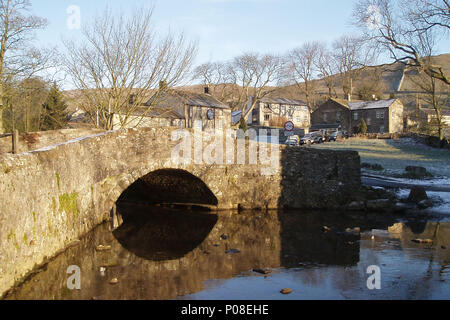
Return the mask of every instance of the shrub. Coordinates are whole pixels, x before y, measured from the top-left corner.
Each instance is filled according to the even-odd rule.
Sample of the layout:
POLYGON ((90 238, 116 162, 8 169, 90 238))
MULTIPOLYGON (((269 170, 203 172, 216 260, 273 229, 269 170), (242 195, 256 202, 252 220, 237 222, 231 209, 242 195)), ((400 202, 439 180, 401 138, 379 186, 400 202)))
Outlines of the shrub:
POLYGON ((365 135, 367 132, 367 125, 364 119, 361 122, 360 128, 360 132, 365 135))

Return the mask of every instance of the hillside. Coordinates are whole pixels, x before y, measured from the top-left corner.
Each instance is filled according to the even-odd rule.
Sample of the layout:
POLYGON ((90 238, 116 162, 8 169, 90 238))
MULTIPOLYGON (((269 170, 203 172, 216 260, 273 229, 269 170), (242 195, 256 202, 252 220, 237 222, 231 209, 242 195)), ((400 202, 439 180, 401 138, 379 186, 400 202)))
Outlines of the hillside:
MULTIPOLYGON (((358 70, 357 75, 353 81, 353 94, 352 99, 358 100, 376 95, 380 99, 387 99, 393 96, 400 98, 406 106, 415 106, 418 96, 422 91, 418 85, 421 81, 417 71, 407 68, 401 62, 388 65, 382 65, 358 70)), ((219 85, 210 86, 210 93, 221 101, 227 103, 235 96, 239 93, 239 86, 232 84, 221 84, 219 85)), ((297 86, 293 86, 273 87, 267 88, 272 91, 269 96, 276 97, 282 97, 291 99, 306 100, 305 96, 297 86)), ((317 94, 313 98, 314 104, 317 105, 329 98, 329 90, 324 79, 312 81, 317 94)), ((70 111, 75 112, 80 106, 80 91, 76 90, 66 91, 65 94, 70 111)), ((432 58, 434 64, 443 66, 445 71, 450 74, 450 54, 443 54, 432 58)), ((346 99, 342 86, 342 76, 338 74, 331 77, 336 94, 338 98, 346 99)), ((178 89, 199 93, 204 93, 204 85, 193 85, 189 86, 178 87, 178 89)), ((449 92, 448 86, 441 86, 441 90, 446 93, 449 92)))

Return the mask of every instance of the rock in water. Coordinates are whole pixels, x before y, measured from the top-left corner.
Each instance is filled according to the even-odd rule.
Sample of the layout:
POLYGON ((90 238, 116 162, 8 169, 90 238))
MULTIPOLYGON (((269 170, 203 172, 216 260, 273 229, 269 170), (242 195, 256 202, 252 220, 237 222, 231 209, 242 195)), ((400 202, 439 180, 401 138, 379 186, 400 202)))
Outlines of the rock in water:
POLYGON ((424 167, 413 166, 409 166, 404 170, 412 176, 418 178, 423 178, 429 176, 431 176, 430 175, 424 167))
POLYGON ((292 293, 293 291, 293 290, 289 288, 284 288, 286 289, 282 289, 281 292, 281 293, 286 295, 292 293))
POLYGON ((423 200, 418 203, 418 208, 421 209, 425 209, 433 207, 433 202, 429 200, 423 200))
POLYGON ((412 202, 417 204, 424 200, 428 200, 428 197, 426 192, 424 188, 422 187, 413 187, 408 198, 408 201, 412 202))
POLYGON ((257 269, 253 269, 253 272, 258 273, 265 275, 269 274, 272 272, 269 270, 257 269))

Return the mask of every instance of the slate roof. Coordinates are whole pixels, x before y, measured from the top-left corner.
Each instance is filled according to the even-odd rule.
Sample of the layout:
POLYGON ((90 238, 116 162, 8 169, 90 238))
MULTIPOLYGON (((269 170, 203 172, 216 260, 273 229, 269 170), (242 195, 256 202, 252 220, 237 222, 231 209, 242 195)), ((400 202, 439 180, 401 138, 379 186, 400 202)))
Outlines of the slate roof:
POLYGON ((263 103, 277 104, 286 105, 305 106, 307 105, 307 103, 301 100, 290 99, 284 98, 279 98, 265 97, 259 100, 263 103))
POLYGON ((131 115, 157 118, 174 119, 185 119, 185 116, 180 114, 175 110, 167 108, 158 108, 152 107, 149 111, 149 107, 139 107, 131 113, 131 115))
POLYGON ((154 95, 148 102, 143 105, 148 106, 154 106, 160 108, 170 108, 188 105, 189 106, 196 106, 214 108, 227 109, 231 108, 208 94, 202 94, 190 92, 179 90, 168 90, 168 91, 158 95, 159 96, 154 95))
POLYGON ((397 99, 392 99, 390 100, 384 100, 372 101, 352 102, 348 102, 348 107, 349 105, 350 110, 354 111, 355 110, 379 109, 389 108, 397 99))

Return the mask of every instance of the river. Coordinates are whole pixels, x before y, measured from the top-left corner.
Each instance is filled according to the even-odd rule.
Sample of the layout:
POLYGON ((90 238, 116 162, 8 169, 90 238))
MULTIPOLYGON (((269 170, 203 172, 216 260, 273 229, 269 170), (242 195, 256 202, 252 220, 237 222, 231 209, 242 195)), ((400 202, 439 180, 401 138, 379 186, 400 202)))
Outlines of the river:
POLYGON ((405 218, 376 214, 353 214, 341 212, 272 211, 266 212, 221 212, 217 214, 196 210, 128 205, 120 209, 124 217, 124 223, 111 233, 109 223, 103 224, 85 236, 79 243, 54 259, 9 293, 5 299, 50 300, 56 299, 85 300, 133 299, 142 300, 205 299, 229 300, 329 299, 450 299, 450 219, 443 217, 417 217, 405 218), (81 290, 70 290, 67 286, 67 268, 73 265, 81 268, 81 290), (379 266, 381 289, 370 290, 367 285, 369 266, 379 266), (411 241, 418 238, 434 240, 432 244, 421 244, 411 241), (347 228, 361 228, 360 234, 346 232, 347 228), (283 288, 293 289, 288 296, 280 293, 283 288), (260 270, 269 270, 266 275, 260 270))

